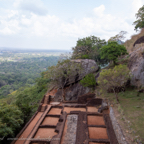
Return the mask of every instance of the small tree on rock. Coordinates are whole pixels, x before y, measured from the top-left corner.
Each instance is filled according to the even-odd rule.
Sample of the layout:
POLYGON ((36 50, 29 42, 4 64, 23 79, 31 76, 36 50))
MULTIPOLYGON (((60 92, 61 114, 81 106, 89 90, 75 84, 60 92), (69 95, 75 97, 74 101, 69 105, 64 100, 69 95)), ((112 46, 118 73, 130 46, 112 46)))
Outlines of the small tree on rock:
POLYGON ((64 101, 64 94, 63 90, 65 86, 66 86, 69 81, 70 78, 75 78, 76 75, 81 73, 82 69, 82 67, 80 63, 77 63, 71 60, 67 59, 65 60, 59 61, 57 65, 56 66, 52 66, 48 68, 48 72, 47 70, 44 75, 45 75, 45 78, 50 79, 53 84, 62 89, 62 95, 64 101))
POLYGON ((115 95, 117 102, 119 102, 118 95, 119 91, 120 93, 119 89, 123 88, 122 87, 124 88, 127 81, 130 77, 130 72, 126 65, 120 65, 116 66, 112 69, 106 69, 102 70, 98 79, 98 83, 100 87, 103 92, 107 92, 109 88, 112 89, 115 95))
POLYGON ((108 60, 106 59, 101 59, 99 52, 99 50, 102 46, 106 44, 106 42, 103 38, 102 41, 99 37, 93 36, 88 36, 90 37, 81 38, 83 39, 78 39, 78 40, 75 47, 72 48, 72 59, 92 59, 96 61, 98 63, 96 64, 103 65, 104 65, 108 63, 108 60))
POLYGON ((103 46, 100 50, 100 54, 102 59, 107 59, 111 61, 112 60, 115 66, 116 64, 117 58, 122 55, 128 54, 126 48, 122 45, 121 45, 114 41, 112 41, 108 42, 108 45, 103 46))
POLYGON ((80 84, 81 84, 85 87, 92 87, 94 89, 96 85, 96 82, 94 74, 89 74, 85 76, 80 82, 80 84))

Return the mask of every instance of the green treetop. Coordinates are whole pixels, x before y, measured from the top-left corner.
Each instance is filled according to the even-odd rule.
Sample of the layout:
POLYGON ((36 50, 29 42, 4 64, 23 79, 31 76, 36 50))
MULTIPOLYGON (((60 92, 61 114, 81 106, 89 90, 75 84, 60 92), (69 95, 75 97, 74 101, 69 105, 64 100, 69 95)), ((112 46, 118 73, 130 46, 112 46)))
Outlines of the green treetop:
POLYGON ((138 31, 136 30, 144 28, 144 4, 138 11, 136 14, 136 18, 137 20, 132 24, 135 25, 135 30, 138 31))
POLYGON ((119 93, 121 88, 123 88, 124 91, 126 84, 126 83, 130 77, 131 75, 129 70, 126 65, 120 65, 116 66, 112 69, 104 69, 102 70, 98 79, 98 83, 100 87, 100 88, 103 93, 108 91, 108 89, 112 89, 115 95, 117 103, 119 102, 118 96, 118 92, 119 93))
POLYGON ((128 54, 126 48, 122 45, 121 45, 114 41, 112 41, 107 43, 109 44, 104 46, 100 49, 100 54, 102 59, 107 59, 111 61, 112 60, 115 66, 118 57, 122 55, 128 54))
POLYGON ((99 50, 102 46, 106 44, 106 41, 104 39, 102 40, 99 38, 94 36, 90 36, 85 38, 79 39, 78 40, 76 46, 72 48, 73 52, 72 55, 72 59, 91 59, 95 60, 98 64, 103 65, 101 64, 106 64, 107 62, 107 60, 105 59, 102 60, 100 57, 99 50))
POLYGON ((3 137, 7 137, 9 134, 9 136, 13 136, 15 135, 15 131, 19 128, 20 128, 21 124, 23 124, 23 119, 22 121, 23 115, 21 111, 20 111, 18 107, 14 105, 10 105, 5 103, 0 103, 0 136, 3 137))

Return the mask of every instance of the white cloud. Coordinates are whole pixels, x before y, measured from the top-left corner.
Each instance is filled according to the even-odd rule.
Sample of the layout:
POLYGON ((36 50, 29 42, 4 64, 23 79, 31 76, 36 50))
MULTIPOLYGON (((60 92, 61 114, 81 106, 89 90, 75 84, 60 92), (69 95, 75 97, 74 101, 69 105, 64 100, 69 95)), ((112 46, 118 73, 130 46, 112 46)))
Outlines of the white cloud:
POLYGON ((13 10, 5 10, 6 13, 7 11, 7 15, 1 16, 0 19, 0 34, 9 35, 19 34, 18 33, 20 29, 21 29, 19 25, 19 21, 12 17, 14 17, 18 15, 18 12, 13 10))
MULTIPOLYGON (((32 1, 24 0, 15 0, 14 7, 14 8, 10 10, 8 9, 3 10, 3 16, 1 13, 0 18, 0 35, 10 35, 13 37, 15 36, 28 39, 47 39, 47 41, 57 41, 60 39, 64 38, 77 40, 78 38, 82 38, 87 36, 94 35, 98 37, 108 39, 123 30, 128 32, 129 36, 134 33, 134 26, 130 23, 127 21, 134 19, 134 14, 132 15, 131 13, 126 16, 125 15, 127 14, 120 16, 115 15, 117 14, 110 13, 106 13, 107 8, 105 5, 101 5, 93 9, 91 14, 88 16, 81 17, 80 19, 74 19, 70 21, 72 22, 67 22, 57 16, 48 14, 43 3, 39 0, 30 0, 32 1)), ((140 8, 142 4, 142 0, 133 0, 133 2, 130 6, 132 10, 133 8, 133 13, 136 13, 139 8, 140 8)), ((33 43, 40 43, 37 41, 33 41, 33 43)), ((73 46, 68 47, 69 48, 73 46)))
POLYGON ((6 17, 11 18, 15 16, 18 15, 18 11, 14 10, 9 10, 8 15, 8 16, 6 17))
POLYGON ((93 10, 96 16, 97 15, 98 17, 102 17, 105 9, 105 6, 104 5, 100 5, 99 7, 94 8, 94 10, 93 10))
POLYGON ((30 26, 32 23, 31 19, 26 18, 25 15, 23 15, 20 22, 21 24, 26 26, 30 26))
POLYGON ((17 35, 25 36, 28 35, 29 37, 36 36, 41 36, 45 37, 49 36, 53 36, 57 33, 57 29, 59 25, 58 22, 59 22, 59 18, 55 16, 47 15, 43 16, 37 15, 31 12, 29 15, 25 15, 25 14, 21 12, 17 13, 19 12, 15 10, 6 10, 7 13, 3 16, 0 16, 0 34, 17 35))
POLYGON ((39 15, 45 15, 49 12, 48 11, 41 0, 15 0, 14 4, 13 5, 13 6, 22 10, 32 12, 39 15))
POLYGON ((105 6, 103 5, 100 6, 93 9, 93 13, 97 15, 99 17, 95 17, 95 15, 91 14, 91 17, 85 17, 79 20, 80 19, 75 19, 70 23, 71 22, 66 22, 53 15, 43 15, 43 16, 35 14, 32 12, 29 13, 29 15, 25 15, 23 12, 19 12, 16 10, 11 10, 7 11, 7 15, 3 16, 1 19, 1 23, 0 28, 3 28, 0 32, 2 34, 14 35, 18 34, 26 36, 27 35, 33 37, 33 36, 44 37, 52 37, 59 36, 76 37, 74 38, 82 37, 90 35, 94 35, 108 39, 112 34, 116 34, 122 30, 130 31, 132 30, 132 26, 127 23, 124 19, 120 17, 116 17, 110 14, 104 14, 105 6))
POLYGON ((143 4, 142 0, 133 0, 132 4, 133 12, 136 13, 138 12, 139 8, 143 6, 143 4))
POLYGON ((32 22, 31 28, 32 32, 31 34, 34 36, 34 35, 38 36, 42 36, 51 37, 56 35, 58 31, 59 23, 60 25, 59 20, 59 18, 55 16, 51 16, 49 15, 41 17, 37 15, 35 15, 33 14, 31 18, 32 22))
POLYGON ((123 30, 126 31, 133 31, 133 26, 126 21, 125 20, 123 17, 117 17, 110 14, 106 14, 104 13, 105 7, 102 5, 93 9, 94 14, 97 14, 98 17, 93 16, 89 17, 85 17, 80 20, 75 20, 71 23, 63 23, 61 27, 61 33, 66 36, 81 37, 89 36, 90 35, 94 35, 103 38, 108 39, 112 36, 113 36, 117 34, 121 31, 123 30))
POLYGON ((16 33, 7 27, 6 27, 2 29, 1 28, 0 33, 6 35, 11 35, 16 33))

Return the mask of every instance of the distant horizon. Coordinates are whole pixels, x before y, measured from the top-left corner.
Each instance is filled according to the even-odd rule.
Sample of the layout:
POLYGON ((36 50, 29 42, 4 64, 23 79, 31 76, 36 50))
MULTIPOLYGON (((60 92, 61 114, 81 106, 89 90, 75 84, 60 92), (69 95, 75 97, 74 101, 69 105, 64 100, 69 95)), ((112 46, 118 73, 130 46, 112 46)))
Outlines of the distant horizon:
POLYGON ((31 51, 32 49, 32 51, 36 50, 41 51, 50 51, 53 52, 51 51, 56 52, 54 51, 61 52, 69 52, 72 50, 58 49, 48 49, 34 48, 20 48, 16 47, 18 48, 12 47, 0 47, 0 50, 6 50, 4 49, 9 50, 17 50, 21 51, 22 50, 26 50, 31 51))

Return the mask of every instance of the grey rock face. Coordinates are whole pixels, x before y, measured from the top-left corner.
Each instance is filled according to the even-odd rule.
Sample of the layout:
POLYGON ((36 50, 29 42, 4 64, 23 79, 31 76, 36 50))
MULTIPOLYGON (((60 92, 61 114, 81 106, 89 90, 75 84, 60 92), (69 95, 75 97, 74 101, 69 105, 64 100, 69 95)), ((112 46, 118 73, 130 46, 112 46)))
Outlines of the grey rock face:
POLYGON ((133 51, 130 55, 130 60, 128 66, 132 74, 131 84, 135 86, 144 86, 144 47, 141 47, 135 51, 133 51))
POLYGON ((84 87, 78 83, 75 84, 65 89, 65 100, 68 101, 73 101, 78 99, 78 97, 89 92, 90 90, 90 88, 86 87, 84 87))
POLYGON ((103 101, 101 106, 98 110, 99 113, 102 113, 104 111, 102 110, 107 110, 108 108, 108 104, 104 101, 103 101))
POLYGON ((74 60, 71 60, 71 61, 76 63, 81 64, 82 70, 82 71, 73 77, 71 77, 69 78, 69 82, 66 84, 68 85, 75 82, 80 80, 87 75, 87 74, 96 72, 99 68, 95 61, 94 60, 86 59, 78 59, 74 60))
MULTIPOLYGON (((66 101, 74 101, 78 100, 78 97, 87 93, 89 93, 91 89, 87 87, 84 87, 78 82, 74 84, 67 87, 65 87, 63 91, 64 95, 66 101)), ((59 101, 60 98, 61 100, 62 90, 63 89, 59 89, 55 95, 54 100, 55 101, 59 101)))
POLYGON ((62 99, 62 95, 64 96, 66 101, 74 101, 78 100, 78 97, 85 94, 89 93, 91 89, 87 87, 83 87, 79 82, 82 78, 86 76, 87 74, 96 72, 99 68, 95 61, 94 60, 86 59, 79 59, 75 60, 70 60, 73 62, 81 64, 82 70, 80 72, 73 76, 70 76, 67 83, 66 83, 64 88, 62 92, 62 89, 59 89, 55 95, 54 97, 54 101, 61 101, 62 99))

